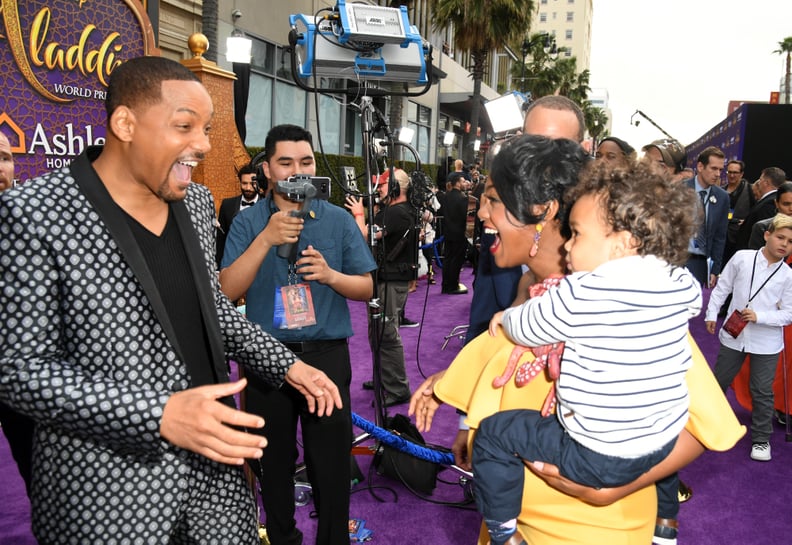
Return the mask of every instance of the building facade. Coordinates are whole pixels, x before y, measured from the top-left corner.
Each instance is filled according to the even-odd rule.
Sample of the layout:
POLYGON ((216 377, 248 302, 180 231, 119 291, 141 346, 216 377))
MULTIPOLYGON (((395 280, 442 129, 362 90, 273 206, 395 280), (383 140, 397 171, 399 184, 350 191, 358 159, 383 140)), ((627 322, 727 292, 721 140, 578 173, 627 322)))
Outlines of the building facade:
MULTIPOLYGON (((233 67, 225 58, 225 41, 236 29, 253 41, 248 108, 246 116, 247 133, 245 143, 249 146, 263 146, 265 135, 272 126, 282 123, 293 123, 307 127, 315 134, 324 152, 332 154, 362 155, 362 137, 359 98, 342 94, 312 94, 298 87, 292 78, 288 51, 289 16, 293 14, 314 14, 334 8, 337 2, 325 0, 293 0, 289 2, 262 2, 258 0, 159 0, 159 10, 152 4, 158 0, 146 0, 153 19, 158 18, 157 36, 163 55, 178 59, 187 57, 186 40, 192 33, 201 31, 203 9, 217 9, 217 63, 229 71, 233 67)), ((454 49, 451 29, 436 32, 431 25, 430 0, 412 0, 405 2, 378 0, 380 6, 407 5, 410 22, 433 47, 433 76, 437 83, 424 95, 417 97, 377 97, 373 103, 388 116, 391 130, 408 127, 414 130, 412 144, 418 151, 423 162, 440 163, 448 156, 461 157, 462 138, 466 129, 472 102, 473 82, 469 71, 470 53, 454 49)), ((546 32, 554 36, 563 56, 576 56, 578 72, 589 68, 593 11, 593 0, 535 0, 536 8, 532 26, 526 33, 546 32)), ((482 100, 492 99, 515 88, 511 75, 511 66, 522 61, 520 53, 507 48, 491 52, 482 87, 482 100)), ((487 140, 490 125, 483 110, 480 119, 481 141, 487 140)))
POLYGON ((564 48, 562 55, 568 57, 574 56, 577 60, 577 68, 579 72, 590 68, 591 36, 593 17, 593 0, 536 0, 536 10, 532 32, 547 32, 556 38, 557 47, 564 48))

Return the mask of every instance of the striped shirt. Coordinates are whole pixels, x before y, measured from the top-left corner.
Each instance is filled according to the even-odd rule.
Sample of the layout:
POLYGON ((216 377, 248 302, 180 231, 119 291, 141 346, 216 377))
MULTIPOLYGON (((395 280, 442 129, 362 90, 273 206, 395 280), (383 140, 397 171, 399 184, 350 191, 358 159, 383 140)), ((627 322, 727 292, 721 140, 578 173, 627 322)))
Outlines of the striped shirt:
POLYGON ((685 268, 671 266, 654 256, 632 256, 605 263, 592 272, 572 274, 564 278, 559 285, 517 307, 505 310, 502 326, 514 342, 527 346, 539 346, 556 342, 566 342, 556 387, 558 418, 573 439, 591 450, 608 455, 629 458, 641 456, 654 451, 678 436, 687 421, 688 397, 685 374, 692 362, 691 349, 687 338, 688 320, 700 312, 702 303, 700 285, 685 268))

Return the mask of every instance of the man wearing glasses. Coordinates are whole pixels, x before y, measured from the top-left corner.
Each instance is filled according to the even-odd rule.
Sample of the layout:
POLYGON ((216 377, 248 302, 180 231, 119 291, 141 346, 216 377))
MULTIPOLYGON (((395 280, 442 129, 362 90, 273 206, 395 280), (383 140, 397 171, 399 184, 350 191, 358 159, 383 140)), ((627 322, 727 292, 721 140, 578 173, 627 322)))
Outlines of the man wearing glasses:
POLYGON ((724 250, 722 263, 726 263, 737 250, 737 234, 740 225, 756 202, 750 183, 744 178, 745 162, 738 160, 729 160, 726 166, 727 182, 726 189, 729 195, 730 203, 730 210, 726 244, 724 250))

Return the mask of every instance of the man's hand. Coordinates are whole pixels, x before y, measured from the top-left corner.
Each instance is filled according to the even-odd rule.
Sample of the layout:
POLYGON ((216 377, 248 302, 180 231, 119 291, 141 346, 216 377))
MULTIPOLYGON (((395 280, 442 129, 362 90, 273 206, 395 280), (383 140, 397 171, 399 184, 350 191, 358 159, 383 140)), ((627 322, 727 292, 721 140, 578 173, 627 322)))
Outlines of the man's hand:
POLYGON ((265 228, 260 235, 265 239, 269 246, 278 246, 282 244, 293 243, 297 242, 304 225, 304 219, 292 216, 289 211, 279 211, 271 215, 271 216, 265 228))
POLYGON ((329 267, 322 254, 310 244, 306 249, 301 252, 301 256, 296 262, 297 272, 302 275, 303 279, 307 281, 316 281, 322 284, 329 285, 333 282, 335 275, 337 274, 335 270, 329 267))
POLYGON ((412 396, 408 410, 408 416, 415 416, 417 429, 421 432, 425 432, 430 430, 434 415, 436 411, 440 406, 442 402, 434 396, 433 391, 434 384, 443 376, 444 372, 442 371, 428 377, 419 387, 412 396))
POLYGON ((354 217, 363 216, 364 214, 364 209, 362 199, 354 195, 347 195, 345 199, 345 207, 352 212, 354 217))
POLYGON ((711 274, 710 277, 709 288, 714 288, 716 285, 718 281, 718 276, 714 274, 711 274))
POLYGON ((220 398, 236 394, 243 390, 247 381, 243 379, 233 383, 220 384, 197 387, 174 393, 165 404, 160 425, 160 433, 163 438, 175 445, 204 456, 219 463, 242 465, 245 458, 260 458, 267 443, 266 439, 258 435, 235 430, 231 426, 254 428, 264 427, 264 420, 259 416, 236 410, 216 400, 220 398))
POLYGON ((286 376, 286 381, 306 398, 309 411, 320 416, 330 416, 335 408, 342 408, 343 404, 338 388, 328 377, 325 373, 301 361, 297 360, 289 369, 286 376))

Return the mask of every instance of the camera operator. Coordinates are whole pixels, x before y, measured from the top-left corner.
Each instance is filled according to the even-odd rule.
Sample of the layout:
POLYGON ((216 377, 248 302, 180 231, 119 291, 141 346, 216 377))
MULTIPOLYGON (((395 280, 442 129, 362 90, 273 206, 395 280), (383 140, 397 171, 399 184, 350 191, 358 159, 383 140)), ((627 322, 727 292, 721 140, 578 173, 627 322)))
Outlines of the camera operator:
MULTIPOLYGON (((375 237, 379 240, 378 297, 383 305, 381 335, 376 339, 376 328, 369 322, 369 339, 373 351, 379 346, 381 366, 381 381, 384 391, 384 405, 388 407, 409 402, 411 391, 406 374, 403 344, 399 331, 399 319, 407 299, 409 282, 416 278, 417 262, 416 210, 411 202, 410 179, 406 172, 400 169, 394 169, 385 173, 380 177, 377 189, 381 206, 374 218, 376 229, 375 237)), ((373 381, 364 383, 364 388, 373 389, 373 381)))
POLYGON ((246 293, 247 317, 275 337, 300 358, 323 371, 338 385, 344 407, 321 419, 309 414, 303 397, 287 384, 276 390, 251 375, 246 393, 246 411, 261 415, 266 423, 262 431, 270 441, 259 463, 249 464, 260 480, 269 540, 274 545, 301 543, 302 537, 295 523, 294 482, 297 422, 301 423, 304 454, 318 515, 317 545, 348 545, 349 494, 352 433, 349 390, 351 372, 348 339, 353 333, 347 300, 369 300, 374 287, 370 273, 377 266, 352 217, 339 207, 322 200, 312 200, 313 186, 301 176, 316 174, 311 133, 295 125, 282 125, 272 128, 266 138, 266 155, 262 167, 271 187, 267 198, 237 214, 228 233, 220 277, 221 289, 232 301, 246 293), (286 244, 296 248, 296 259, 292 259, 286 244))

